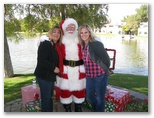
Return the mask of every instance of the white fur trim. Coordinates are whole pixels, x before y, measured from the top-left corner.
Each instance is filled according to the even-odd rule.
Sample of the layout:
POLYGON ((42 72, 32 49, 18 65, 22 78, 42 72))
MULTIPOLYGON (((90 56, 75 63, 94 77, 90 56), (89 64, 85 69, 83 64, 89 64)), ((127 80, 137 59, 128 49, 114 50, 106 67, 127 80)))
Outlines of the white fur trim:
POLYGON ((79 51, 78 46, 78 41, 79 43, 77 36, 75 39, 71 39, 67 40, 69 39, 64 36, 62 42, 65 46, 65 51, 66 57, 64 57, 68 60, 79 60, 78 51, 79 51))
POLYGON ((79 103, 79 104, 84 102, 85 98, 78 98, 74 96, 73 95, 73 100, 75 103, 79 103))
POLYGON ((64 65, 63 68, 64 69, 63 72, 65 74, 67 74, 68 70, 67 72, 67 66, 64 65))
POLYGON ((50 41, 49 37, 48 37, 45 35, 44 35, 40 37, 40 39, 37 44, 39 46, 41 42, 46 41, 50 41))
POLYGON ((56 76, 56 80, 55 85, 56 87, 60 87, 60 85, 62 78, 58 76, 56 76))
POLYGON ((48 39, 50 38, 45 35, 43 35, 42 37, 41 35, 40 42, 46 41, 44 40, 51 41, 48 39))
POLYGON ((80 90, 78 91, 85 89, 86 85, 86 79, 85 78, 79 79, 79 67, 78 66, 73 68, 68 66, 68 74, 67 72, 68 76, 68 79, 60 78, 62 79, 58 81, 60 81, 60 85, 59 85, 62 90, 68 90, 73 91, 80 90))
POLYGON ((100 43, 101 41, 101 39, 99 37, 95 37, 95 40, 99 41, 100 43))
MULTIPOLYGON (((64 73, 68 75, 68 79, 65 79, 61 78, 60 88, 63 90, 68 90, 72 91, 81 90, 85 89, 86 82, 85 78, 83 78, 79 80, 79 76, 80 72, 84 73, 85 71, 85 69, 83 65, 81 66, 72 67, 68 66, 63 66, 64 68, 64 73)), ((78 56, 79 51, 78 44, 78 40, 77 36, 75 39, 69 39, 64 36, 62 42, 64 44, 65 48, 66 60, 79 60, 79 54, 78 56)))
POLYGON ((85 73, 85 69, 84 65, 81 65, 80 67, 80 71, 81 73, 85 73))
POLYGON ((60 100, 62 104, 68 104, 72 103, 73 99, 72 101, 72 96, 68 97, 70 98, 64 98, 60 97, 60 100))
POLYGON ((85 89, 86 85, 86 78, 83 78, 79 80, 79 70, 78 72, 79 68, 80 67, 73 67, 75 68, 69 67, 66 68, 70 68, 68 69, 72 71, 69 71, 68 76, 69 79, 65 79, 61 77, 57 76, 56 75, 56 79, 55 86, 56 86, 62 89, 62 90, 66 90, 73 91, 80 90, 78 91, 85 89))
POLYGON ((64 31, 65 31, 67 26, 70 24, 74 24, 75 26, 75 31, 77 31, 78 27, 78 25, 76 21, 77 20, 75 20, 72 18, 67 18, 62 25, 63 32, 64 31))

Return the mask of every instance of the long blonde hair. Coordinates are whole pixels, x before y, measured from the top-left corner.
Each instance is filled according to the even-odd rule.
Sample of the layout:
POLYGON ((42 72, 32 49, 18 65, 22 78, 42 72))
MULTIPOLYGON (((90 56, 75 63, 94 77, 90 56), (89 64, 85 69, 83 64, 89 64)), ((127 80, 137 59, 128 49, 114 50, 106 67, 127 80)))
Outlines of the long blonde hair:
POLYGON ((87 25, 83 25, 79 27, 78 32, 78 37, 80 42, 82 46, 85 46, 85 43, 82 39, 80 34, 82 29, 85 28, 89 31, 90 37, 89 35, 89 40, 90 42, 94 42, 95 41, 95 37, 96 37, 92 30, 90 26, 86 24, 87 25))
MULTIPOLYGON (((53 26, 53 27, 49 29, 47 36, 49 37, 51 34, 52 36, 52 34, 54 30, 54 29, 58 29, 60 32, 60 37, 58 41, 57 42, 59 45, 60 46, 62 42, 62 36, 63 36, 61 28, 58 26, 53 26)), ((49 40, 52 41, 52 39, 49 40)))

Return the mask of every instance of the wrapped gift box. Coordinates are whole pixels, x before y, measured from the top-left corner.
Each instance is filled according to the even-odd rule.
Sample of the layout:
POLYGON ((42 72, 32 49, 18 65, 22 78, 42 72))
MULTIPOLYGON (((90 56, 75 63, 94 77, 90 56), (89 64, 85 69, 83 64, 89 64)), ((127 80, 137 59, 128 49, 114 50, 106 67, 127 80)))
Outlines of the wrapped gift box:
POLYGON ((116 105, 112 102, 110 102, 106 101, 105 106, 105 112, 115 112, 115 109, 116 105))
POLYGON ((34 85, 28 85, 30 86, 26 86, 21 88, 22 92, 22 103, 24 108, 25 106, 25 104, 30 101, 35 100, 41 99, 40 98, 40 88, 38 86, 34 85))
POLYGON ((125 90, 115 88, 111 87, 108 87, 106 95, 106 101, 111 102, 115 104, 115 110, 116 112, 120 112, 123 111, 126 106, 130 101, 130 92, 125 90))
MULTIPOLYGON (((115 107, 116 105, 114 103, 106 101, 105 106, 105 112, 114 112, 115 111, 115 107)), ((91 110, 92 112, 93 110, 91 105, 85 98, 85 100, 82 105, 82 106, 87 108, 91 110)))
POLYGON ((87 108, 91 110, 92 110, 92 106, 91 105, 87 100, 86 98, 85 100, 82 104, 82 106, 87 108))
POLYGON ((37 100, 32 100, 34 101, 30 101, 25 104, 26 108, 26 111, 29 112, 41 112, 41 100, 35 101, 37 100))

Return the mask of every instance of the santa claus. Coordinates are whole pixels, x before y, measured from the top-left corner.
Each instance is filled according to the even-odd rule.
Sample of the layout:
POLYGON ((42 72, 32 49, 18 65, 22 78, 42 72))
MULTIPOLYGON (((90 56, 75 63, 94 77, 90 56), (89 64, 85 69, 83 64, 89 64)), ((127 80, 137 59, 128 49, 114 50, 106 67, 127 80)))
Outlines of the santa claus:
POLYGON ((72 18, 68 18, 68 19, 62 21, 60 26, 62 29, 63 33, 63 37, 61 46, 61 50, 63 59, 63 63, 60 76, 58 78, 57 76, 57 81, 56 86, 60 88, 61 92, 60 96, 60 100, 64 107, 66 111, 67 112, 71 112, 71 103, 74 102, 75 104, 75 112, 82 112, 82 110, 81 106, 85 99, 85 86, 86 82, 85 77, 85 69, 83 63, 81 49, 81 45, 79 44, 78 35, 78 31, 77 33, 78 26, 77 22, 73 19, 72 18))

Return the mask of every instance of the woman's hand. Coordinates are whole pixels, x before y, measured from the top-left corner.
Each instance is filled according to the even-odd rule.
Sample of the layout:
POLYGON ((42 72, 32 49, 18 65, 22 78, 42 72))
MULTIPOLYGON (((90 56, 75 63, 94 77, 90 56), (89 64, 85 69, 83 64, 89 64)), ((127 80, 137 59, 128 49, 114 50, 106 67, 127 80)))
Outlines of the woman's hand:
POLYGON ((54 71, 55 73, 59 73, 60 71, 58 67, 55 67, 54 71))

